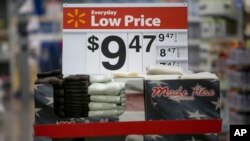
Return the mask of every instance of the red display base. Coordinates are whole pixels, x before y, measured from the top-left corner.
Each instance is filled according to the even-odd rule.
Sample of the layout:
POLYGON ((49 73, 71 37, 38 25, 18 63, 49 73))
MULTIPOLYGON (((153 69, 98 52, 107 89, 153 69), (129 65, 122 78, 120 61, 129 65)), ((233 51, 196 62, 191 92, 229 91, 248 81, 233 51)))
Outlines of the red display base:
POLYGON ((221 130, 222 120, 216 120, 161 120, 147 121, 125 122, 119 122, 97 123, 85 123, 69 124, 47 125, 35 125, 34 128, 35 136, 41 136, 53 138, 65 138, 84 137, 88 137, 119 136, 123 136, 131 134, 137 134, 142 135, 149 134, 172 135, 198 134, 215 133, 219 133, 221 130))

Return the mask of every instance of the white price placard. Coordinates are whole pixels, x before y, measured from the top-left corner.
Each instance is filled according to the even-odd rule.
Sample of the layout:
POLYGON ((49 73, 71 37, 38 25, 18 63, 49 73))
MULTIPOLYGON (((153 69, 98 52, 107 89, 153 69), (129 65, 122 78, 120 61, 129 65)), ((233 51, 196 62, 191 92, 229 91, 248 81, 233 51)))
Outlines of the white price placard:
MULTIPOLYGON (((187 33, 187 7, 186 3, 172 3, 170 4, 115 4, 104 5, 98 4, 70 4, 64 5, 63 12, 63 72, 65 75, 76 74, 92 74, 107 73, 115 71, 125 72, 129 72, 133 71, 145 74, 147 66, 166 62, 171 65, 170 62, 174 60, 186 71, 188 70, 187 57, 188 48, 187 33), (174 17, 171 13, 178 13, 174 17)), ((174 62, 172 65, 176 65, 174 62)))

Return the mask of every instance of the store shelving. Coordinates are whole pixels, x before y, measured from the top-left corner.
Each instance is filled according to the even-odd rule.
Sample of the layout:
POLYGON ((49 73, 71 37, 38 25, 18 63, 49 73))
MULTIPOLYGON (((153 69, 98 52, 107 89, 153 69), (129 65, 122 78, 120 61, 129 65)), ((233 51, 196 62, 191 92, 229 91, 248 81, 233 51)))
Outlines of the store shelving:
POLYGON ((196 16, 189 16, 188 18, 188 22, 191 23, 197 23, 201 22, 201 21, 200 17, 196 16))
POLYGON ((0 38, 5 38, 7 35, 7 31, 6 30, 0 29, 0 38))
POLYGON ((210 17, 217 17, 226 18, 232 20, 237 20, 238 18, 237 19, 237 15, 238 14, 234 13, 220 12, 220 13, 217 11, 205 11, 207 12, 202 12, 201 11, 200 16, 205 17, 205 16, 210 17))
POLYGON ((196 45, 200 45, 201 43, 202 42, 198 39, 189 39, 188 42, 191 47, 196 45))
POLYGON ((188 10, 188 14, 189 32, 188 40, 189 48, 189 54, 188 52, 189 58, 189 69, 192 71, 196 72, 200 72, 201 71, 203 67, 201 67, 202 63, 199 63, 203 61, 197 61, 202 59, 202 57, 200 54, 201 50, 200 46, 201 44, 200 35, 201 21, 201 17, 197 14, 199 13, 199 9, 198 7, 199 1, 197 0, 191 0, 187 2, 189 6, 188 10))
POLYGON ((250 100, 250 95, 249 97, 250 91, 250 84, 249 86, 250 80, 250 64, 248 60, 250 59, 250 49, 245 48, 241 44, 240 48, 238 48, 232 49, 229 58, 227 62, 228 66, 227 72, 228 84, 229 84, 228 95, 227 99, 229 111, 229 123, 232 124, 250 124, 249 120, 250 116, 249 117, 250 110, 249 106, 250 100))
POLYGON ((9 62, 10 57, 7 55, 0 54, 0 62, 9 62))
POLYGON ((246 43, 246 47, 250 48, 250 22, 249 17, 250 19, 250 10, 249 12, 250 5, 249 1, 245 0, 244 2, 243 15, 244 19, 243 24, 243 29, 244 37, 243 37, 246 43))
MULTIPOLYGON (((10 58, 9 53, 10 55, 8 40, 9 39, 8 30, 7 14, 8 8, 5 6, 7 5, 7 1, 6 0, 2 0, 1 2, 0 0, 0 81, 1 81, 3 86, 9 85, 10 71, 10 58)), ((2 87, 1 91, 2 93, 2 95, 0 97, 1 98, 0 102, 1 110, 2 108, 2 100, 3 96, 5 98, 9 96, 9 87, 2 87)), ((2 110, 0 111, 3 112, 2 110)))
MULTIPOLYGON (((222 132, 219 138, 220 141, 224 141, 228 140, 228 134, 230 121, 229 117, 230 113, 229 108, 235 106, 236 110, 238 107, 233 104, 228 104, 228 91, 229 85, 227 79, 226 71, 228 66, 226 61, 231 48, 237 46, 239 38, 241 40, 242 30, 241 31, 242 22, 241 8, 237 6, 236 1, 232 0, 225 1, 211 0, 198 0, 198 14, 199 20, 192 17, 189 18, 190 22, 200 23, 195 25, 200 27, 200 34, 199 32, 201 38, 197 39, 189 39, 189 52, 190 58, 192 54, 192 49, 194 52, 193 54, 200 63, 193 63, 195 64, 189 63, 189 68, 195 72, 206 71, 214 72, 219 76, 221 85, 220 84, 221 94, 221 116, 223 120, 222 127, 222 132), (211 31, 215 31, 210 36, 204 37, 203 34, 211 31), (205 23, 207 30, 203 30, 205 23), (215 30, 223 29, 225 29, 219 32, 215 30), (226 32, 222 34, 222 32, 226 32)), ((194 58, 193 62, 197 61, 194 58)))
POLYGON ((46 41, 44 40, 49 41, 57 41, 62 39, 62 34, 58 33, 41 33, 43 34, 40 33, 38 34, 36 34, 29 37, 29 40, 32 40, 35 39, 33 40, 46 41))

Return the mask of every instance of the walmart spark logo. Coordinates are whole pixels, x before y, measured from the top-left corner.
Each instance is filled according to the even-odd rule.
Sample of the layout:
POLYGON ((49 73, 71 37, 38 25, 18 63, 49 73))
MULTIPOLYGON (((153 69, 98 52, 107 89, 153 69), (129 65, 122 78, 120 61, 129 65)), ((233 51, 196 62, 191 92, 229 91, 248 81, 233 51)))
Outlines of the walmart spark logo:
POLYGON ((79 10, 77 9, 75 9, 73 13, 67 13, 67 16, 71 18, 67 21, 67 24, 74 24, 74 26, 76 29, 77 27, 78 29, 79 23, 85 24, 86 22, 82 19, 86 14, 87 13, 83 13, 79 14, 79 10))

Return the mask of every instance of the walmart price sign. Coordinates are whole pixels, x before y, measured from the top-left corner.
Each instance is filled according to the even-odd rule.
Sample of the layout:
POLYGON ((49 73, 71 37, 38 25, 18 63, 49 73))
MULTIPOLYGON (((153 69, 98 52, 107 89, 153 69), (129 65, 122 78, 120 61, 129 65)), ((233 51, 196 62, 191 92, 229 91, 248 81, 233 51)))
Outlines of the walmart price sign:
POLYGON ((186 3, 176 3, 140 4, 136 3, 134 4, 64 4, 63 13, 63 73, 66 74, 99 73, 104 73, 114 71, 128 72, 129 71, 136 71, 142 73, 146 73, 146 66, 158 64, 173 66, 181 66, 186 72, 188 69, 188 62, 187 17, 187 7, 186 3))

